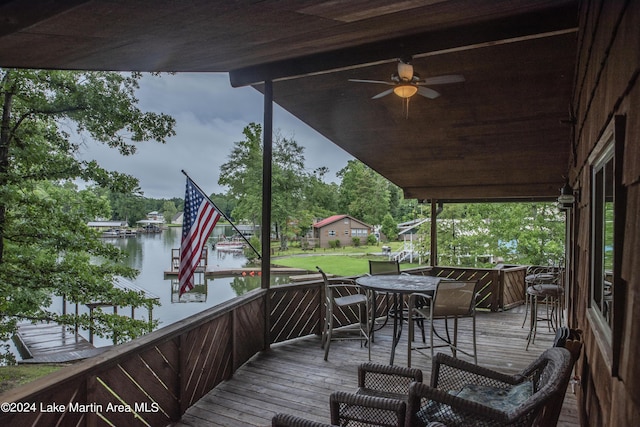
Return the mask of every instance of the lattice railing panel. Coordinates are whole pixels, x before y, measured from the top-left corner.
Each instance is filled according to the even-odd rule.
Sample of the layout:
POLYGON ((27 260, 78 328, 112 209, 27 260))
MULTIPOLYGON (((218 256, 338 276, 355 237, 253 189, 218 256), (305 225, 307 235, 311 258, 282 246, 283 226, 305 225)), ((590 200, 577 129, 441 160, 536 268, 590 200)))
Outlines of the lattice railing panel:
POLYGON ((518 305, 523 304, 525 300, 525 283, 526 267, 518 267, 514 268, 504 269, 503 274, 503 299, 502 304, 505 309, 518 305))
POLYGON ((320 292, 321 286, 318 284, 306 286, 283 286, 272 289, 269 294, 270 314, 270 336, 273 343, 321 332, 321 319, 324 314, 321 309, 321 302, 323 297, 320 292))
POLYGON ((235 343, 235 355, 234 359, 236 368, 243 364, 256 353, 265 348, 265 335, 264 331, 265 313, 265 303, 264 299, 259 299, 238 308, 234 313, 234 329, 236 332, 234 337, 235 343))
POLYGON ((499 271, 495 269, 479 269, 435 266, 430 273, 436 276, 450 279, 463 281, 476 280, 480 283, 478 289, 480 295, 476 306, 479 308, 491 309, 492 311, 496 311, 500 309, 500 292, 499 271))
MULTIPOLYGON (((68 425, 84 425, 88 414, 83 412, 62 412, 61 408, 67 408, 71 405, 86 404, 86 396, 85 383, 81 381, 67 381, 58 384, 55 389, 34 395, 15 403, 21 405, 13 410, 4 410, 0 412, 0 426, 45 426, 68 425), (53 404, 57 405, 55 407, 49 406, 53 404)), ((2 399, 6 402, 13 402, 8 399, 2 399)))
POLYGON ((186 356, 182 372, 183 405, 190 406, 223 380, 230 378, 232 372, 232 337, 231 316, 227 314, 190 331, 181 337, 182 354, 186 356))

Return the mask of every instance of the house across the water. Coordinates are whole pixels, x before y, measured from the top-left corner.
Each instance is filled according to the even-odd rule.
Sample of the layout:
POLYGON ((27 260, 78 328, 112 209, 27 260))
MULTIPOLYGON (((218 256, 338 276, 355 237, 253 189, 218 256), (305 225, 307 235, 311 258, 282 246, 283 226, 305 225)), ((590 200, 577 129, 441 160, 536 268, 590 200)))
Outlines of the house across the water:
POLYGON ((341 246, 353 246, 353 238, 358 238, 361 245, 365 244, 369 235, 373 233, 373 227, 355 218, 348 215, 333 215, 318 222, 313 225, 314 233, 314 238, 316 238, 320 248, 327 248, 331 247, 331 241, 339 241, 341 246))

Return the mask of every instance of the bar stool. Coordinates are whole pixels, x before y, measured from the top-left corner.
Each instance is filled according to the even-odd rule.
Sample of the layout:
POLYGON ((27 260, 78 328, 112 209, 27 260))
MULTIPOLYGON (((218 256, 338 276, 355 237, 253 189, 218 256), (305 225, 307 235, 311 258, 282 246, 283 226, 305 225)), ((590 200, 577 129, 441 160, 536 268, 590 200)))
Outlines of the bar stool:
MULTIPOLYGON (((527 270, 525 278, 526 289, 528 290, 533 285, 548 283, 557 283, 557 273, 553 272, 553 267, 530 266, 527 270)), ((527 317, 530 310, 531 298, 532 300, 530 292, 525 292, 525 318, 524 316, 522 327, 526 324, 527 317)))
POLYGON ((563 319, 563 303, 564 289, 560 284, 552 283, 533 284, 527 288, 527 296, 530 306, 530 329, 527 338, 526 351, 530 344, 535 341, 535 337, 537 330, 537 324, 540 319, 546 321, 549 331, 555 330, 560 327, 563 319), (544 302, 546 310, 546 317, 540 317, 538 313, 538 302, 544 302))

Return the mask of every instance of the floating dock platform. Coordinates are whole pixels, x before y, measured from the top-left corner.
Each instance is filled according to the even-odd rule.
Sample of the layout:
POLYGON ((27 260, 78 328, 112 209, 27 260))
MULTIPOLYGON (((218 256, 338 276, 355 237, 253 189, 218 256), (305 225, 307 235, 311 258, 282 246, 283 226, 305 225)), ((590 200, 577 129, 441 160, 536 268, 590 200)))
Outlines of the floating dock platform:
POLYGON ((18 364, 59 363, 68 363, 88 358, 99 354, 107 350, 110 346, 97 348, 84 338, 67 327, 56 323, 38 323, 36 324, 20 324, 14 340, 23 358, 18 364))
MULTIPOLYGON (((258 268, 243 268, 221 269, 214 269, 206 268, 204 272, 205 277, 225 277, 241 275, 245 276, 249 275, 250 276, 260 275, 262 271, 258 268)), ((305 269, 285 267, 275 267, 270 270, 272 274, 282 274, 306 276, 310 276, 309 280, 314 280, 314 278, 317 274, 312 273, 304 274, 309 272, 305 269)), ((164 272, 165 279, 170 278, 178 278, 178 270, 169 270, 164 272)))

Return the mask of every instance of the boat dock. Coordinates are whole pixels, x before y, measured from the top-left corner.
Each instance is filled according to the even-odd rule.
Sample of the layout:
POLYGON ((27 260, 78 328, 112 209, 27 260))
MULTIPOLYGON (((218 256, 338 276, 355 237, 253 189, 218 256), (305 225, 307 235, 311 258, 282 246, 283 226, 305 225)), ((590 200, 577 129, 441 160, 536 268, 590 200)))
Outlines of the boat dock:
POLYGON ((23 358, 19 363, 24 364, 53 363, 66 363, 80 360, 97 355, 111 347, 103 347, 97 348, 84 338, 67 327, 56 323, 39 323, 33 324, 27 323, 18 325, 18 331, 14 337, 14 341, 23 358))
MULTIPOLYGON (((242 276, 261 276, 261 271, 260 267, 250 268, 221 268, 215 269, 209 266, 208 259, 208 249, 206 245, 202 251, 199 263, 196 269, 196 273, 204 273, 205 278, 217 277, 242 276)), ((270 270, 271 274, 290 275, 292 281, 318 280, 322 275, 300 268, 283 267, 272 267, 270 270)), ((171 256, 170 269, 164 272, 164 279, 173 279, 178 277, 180 262, 180 249, 173 248, 171 256)))
MULTIPOLYGON (((220 269, 211 269, 207 268, 205 271, 199 270, 199 271, 204 273, 205 277, 224 277, 241 275, 242 276, 257 276, 262 274, 260 268, 242 268, 220 269)), ((272 267, 270 271, 273 274, 287 274, 292 275, 297 274, 297 277, 308 276, 308 279, 303 280, 314 280, 315 276, 320 276, 316 274, 304 274, 308 272, 306 270, 298 268, 282 267, 272 267)), ((165 279, 170 278, 178 278, 178 270, 171 269, 164 272, 165 279)))

